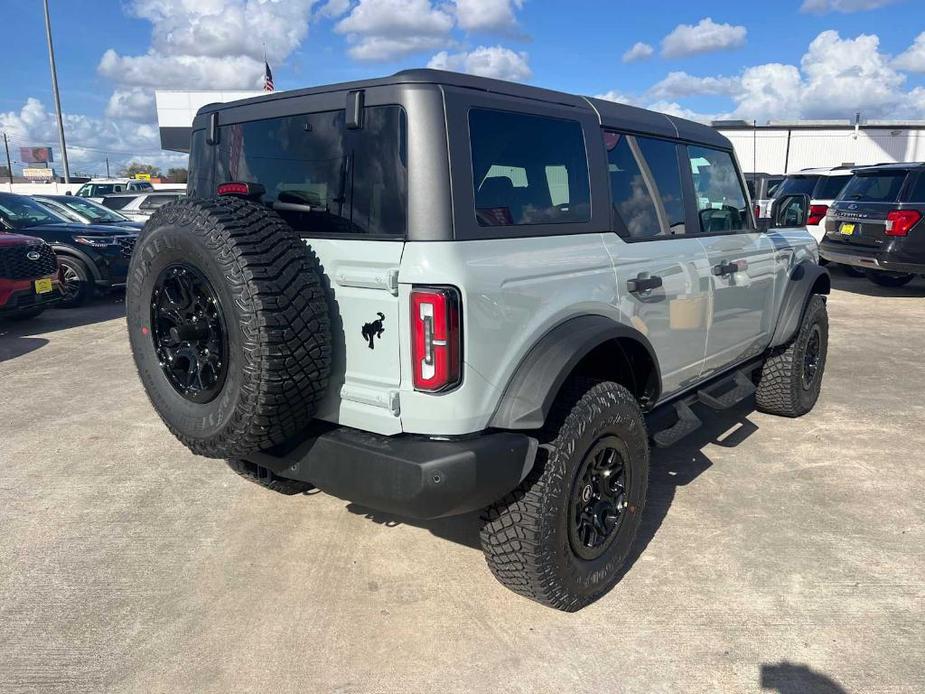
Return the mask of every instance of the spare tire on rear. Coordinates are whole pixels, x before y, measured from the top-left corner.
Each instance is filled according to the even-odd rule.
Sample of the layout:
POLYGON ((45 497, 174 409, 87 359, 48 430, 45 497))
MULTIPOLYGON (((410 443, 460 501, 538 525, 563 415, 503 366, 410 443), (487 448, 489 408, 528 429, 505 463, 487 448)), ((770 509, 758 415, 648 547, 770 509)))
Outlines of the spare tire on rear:
POLYGON ((318 260, 293 229, 275 213, 261 205, 237 198, 187 199, 159 208, 145 225, 131 258, 126 296, 129 338, 138 373, 152 404, 171 432, 195 454, 218 458, 235 458, 279 444, 297 434, 310 422, 327 387, 331 358, 331 338, 328 312, 318 260))

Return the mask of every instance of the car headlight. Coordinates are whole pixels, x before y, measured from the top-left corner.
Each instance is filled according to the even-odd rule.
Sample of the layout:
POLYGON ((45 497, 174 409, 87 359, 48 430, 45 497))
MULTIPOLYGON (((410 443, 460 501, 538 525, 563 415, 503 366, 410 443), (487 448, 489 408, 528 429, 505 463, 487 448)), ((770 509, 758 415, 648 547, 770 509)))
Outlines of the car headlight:
POLYGON ((73 238, 75 242, 94 247, 105 247, 117 245, 119 243, 115 238, 107 236, 74 236, 73 238))

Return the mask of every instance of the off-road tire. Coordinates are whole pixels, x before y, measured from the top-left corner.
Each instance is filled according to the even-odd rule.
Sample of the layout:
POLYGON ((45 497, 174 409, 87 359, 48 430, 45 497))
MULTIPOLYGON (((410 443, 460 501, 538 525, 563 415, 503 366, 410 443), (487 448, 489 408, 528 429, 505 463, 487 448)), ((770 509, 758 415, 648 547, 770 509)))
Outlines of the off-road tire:
POLYGON ((775 350, 766 360, 761 370, 756 392, 756 406, 759 411, 785 417, 799 417, 812 410, 819 396, 826 361, 828 337, 828 320, 825 301, 821 295, 814 295, 809 301, 797 334, 785 345, 775 350), (804 358, 808 344, 818 326, 820 344, 820 358, 817 364, 815 375, 807 388, 804 382, 804 358))
POLYGON ((229 467, 237 474, 248 481, 275 492, 285 495, 292 495, 304 493, 313 489, 314 485, 307 482, 283 478, 276 475, 270 470, 239 459, 226 460, 229 467))
POLYGON ((488 565, 496 578, 509 589, 544 605, 570 612, 579 610, 607 593, 617 582, 639 526, 647 492, 649 451, 647 434, 642 414, 634 397, 626 388, 615 383, 578 380, 564 388, 547 420, 534 468, 519 487, 484 511, 482 516, 481 543, 488 565), (625 447, 624 463, 630 472, 623 521, 614 531, 613 541, 600 557, 590 560, 580 558, 572 547, 570 536, 570 500, 586 454, 604 434, 617 437, 625 447))
POLYGON ((94 282, 90 271, 86 264, 81 259, 68 255, 58 255, 58 264, 64 272, 73 272, 78 278, 79 286, 75 294, 70 297, 63 297, 56 305, 61 308, 75 308, 83 305, 93 298, 95 291, 94 282))
POLYGON ((137 370, 152 404, 171 432, 194 453, 210 457, 232 459, 276 445, 298 433, 309 423, 327 387, 331 358, 331 339, 328 308, 317 258, 293 230, 274 212, 258 204, 236 198, 186 199, 161 207, 150 218, 139 236, 130 264, 126 295, 128 332, 137 370), (207 402, 192 402, 172 386, 160 364, 152 335, 152 296, 158 276, 178 264, 191 267, 207 279, 224 315, 227 338, 227 369, 219 394, 207 402))
POLYGON ((915 278, 915 274, 901 273, 897 273, 874 270, 867 270, 865 273, 868 279, 879 286, 889 288, 898 288, 904 286, 910 282, 915 278))
POLYGON ((855 278, 862 278, 866 276, 866 272, 864 269, 860 268, 850 265, 845 264, 841 264, 839 267, 845 275, 855 278))

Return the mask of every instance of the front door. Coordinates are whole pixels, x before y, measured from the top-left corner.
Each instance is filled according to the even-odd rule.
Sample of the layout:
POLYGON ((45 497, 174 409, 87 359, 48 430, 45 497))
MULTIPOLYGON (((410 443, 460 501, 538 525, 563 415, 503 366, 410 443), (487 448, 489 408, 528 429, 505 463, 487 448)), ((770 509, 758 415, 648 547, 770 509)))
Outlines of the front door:
POLYGON ((775 282, 777 271, 774 246, 766 235, 757 231, 751 217, 738 169, 733 158, 729 152, 693 145, 686 148, 696 202, 700 239, 706 252, 708 263, 703 280, 711 287, 710 323, 703 374, 708 375, 761 354, 768 345, 773 327, 775 282))

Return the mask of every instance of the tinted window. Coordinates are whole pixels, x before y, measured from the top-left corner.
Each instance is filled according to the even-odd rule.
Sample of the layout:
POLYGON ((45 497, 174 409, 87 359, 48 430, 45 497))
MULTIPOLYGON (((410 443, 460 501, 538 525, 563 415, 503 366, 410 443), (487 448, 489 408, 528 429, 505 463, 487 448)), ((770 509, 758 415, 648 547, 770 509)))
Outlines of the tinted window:
POLYGON ((652 175, 658 196, 665 210, 667 222, 672 235, 684 233, 685 213, 678 157, 676 144, 668 141, 640 137, 635 140, 652 175))
POLYGON ((906 176, 907 171, 897 171, 872 174, 855 175, 847 184, 838 199, 843 200, 869 202, 895 202, 906 176))
POLYGON ((588 169, 581 126, 577 122, 515 113, 473 109, 469 116, 476 216, 480 226, 497 226, 586 222, 590 220, 590 199, 588 169))
POLYGON ((103 197, 102 204, 107 207, 114 210, 118 210, 122 209, 132 201, 136 199, 137 196, 125 195, 127 196, 103 197))
POLYGON ((688 151, 696 198, 701 230, 706 233, 728 232, 749 229, 750 225, 747 208, 747 203, 735 164, 729 153, 702 147, 690 146, 688 151))
POLYGON ((754 199, 756 196, 756 181, 750 178, 748 178, 746 182, 747 187, 750 198, 754 199))
POLYGON ((613 207, 615 212, 617 233, 623 238, 638 239, 652 238, 661 234, 661 230, 656 207, 639 165, 630 147, 630 137, 618 133, 604 132, 604 139, 608 154, 608 165, 613 207))
POLYGON ((908 202, 921 203, 925 203, 925 172, 918 174, 918 179, 916 184, 910 193, 908 198, 908 202))
POLYGON ((139 209, 156 209, 168 203, 176 200, 180 196, 174 195, 148 195, 144 201, 139 205, 139 209))
POLYGON ((845 175, 843 176, 821 176, 816 186, 812 195, 812 199, 825 200, 834 200, 849 181, 852 175, 845 175))
POLYGON ((786 195, 794 195, 805 194, 812 197, 814 189, 821 177, 817 175, 796 175, 792 176, 787 176, 775 190, 774 197, 780 197, 786 195))
POLYGON ((783 177, 776 177, 772 178, 767 178, 767 187, 765 195, 768 197, 774 197, 776 190, 782 182, 784 180, 783 177))
MULTIPOLYGON (((277 210, 296 230, 313 233, 358 233, 376 235, 401 235, 405 233, 407 212, 406 123, 403 110, 397 106, 366 107, 362 129, 346 129, 343 110, 242 123, 221 127, 215 166, 215 184, 236 181, 259 183, 266 189, 261 201, 277 210)), ((201 185, 198 171, 196 184, 201 185)))
POLYGON ((16 195, 5 195, 0 197, 0 216, 7 225, 16 230, 20 230, 42 224, 69 222, 66 217, 61 216, 28 197, 16 195))

